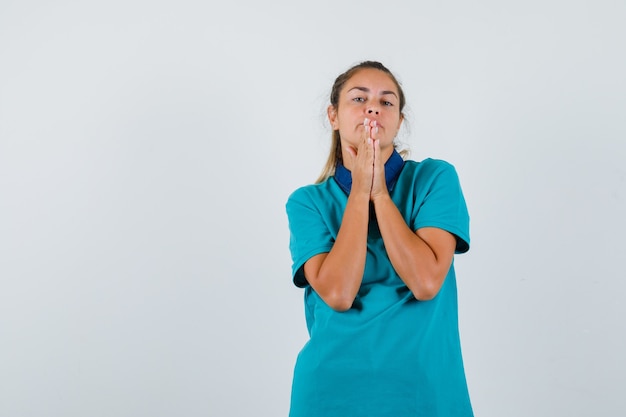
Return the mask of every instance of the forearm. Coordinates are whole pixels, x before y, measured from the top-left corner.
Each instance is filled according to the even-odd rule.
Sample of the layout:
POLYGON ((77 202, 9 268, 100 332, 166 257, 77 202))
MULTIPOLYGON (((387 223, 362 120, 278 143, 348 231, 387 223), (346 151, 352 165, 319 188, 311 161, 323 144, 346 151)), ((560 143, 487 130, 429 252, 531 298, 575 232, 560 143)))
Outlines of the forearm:
POLYGON ((428 242, 419 235, 409 228, 395 204, 387 194, 376 199, 374 203, 378 224, 388 256, 395 270, 417 299, 424 300, 432 299, 439 291, 451 264, 453 253, 453 243, 454 237, 448 233, 441 230, 433 229, 439 234, 434 235, 437 247, 432 246, 434 238, 428 242))
POLYGON ((367 236, 369 217, 369 196, 365 194, 351 193, 343 214, 342 223, 332 248, 328 254, 322 258, 321 264, 316 265, 315 261, 309 265, 305 265, 305 273, 310 284, 328 305, 337 310, 346 310, 350 308, 360 287, 364 271, 367 249, 367 236))

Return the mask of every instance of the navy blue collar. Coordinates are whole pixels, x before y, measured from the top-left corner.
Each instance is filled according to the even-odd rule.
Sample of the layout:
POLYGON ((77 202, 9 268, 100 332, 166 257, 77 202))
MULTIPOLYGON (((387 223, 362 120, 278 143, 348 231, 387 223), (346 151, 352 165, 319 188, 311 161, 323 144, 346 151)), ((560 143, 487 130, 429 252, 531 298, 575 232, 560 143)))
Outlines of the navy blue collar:
MULTIPOLYGON (((388 191, 391 192, 396 182, 404 163, 404 161, 400 154, 395 149, 385 164, 385 177, 388 191)), ((342 164, 338 162, 334 176, 334 179, 346 194, 350 193, 352 182, 351 172, 342 164)))

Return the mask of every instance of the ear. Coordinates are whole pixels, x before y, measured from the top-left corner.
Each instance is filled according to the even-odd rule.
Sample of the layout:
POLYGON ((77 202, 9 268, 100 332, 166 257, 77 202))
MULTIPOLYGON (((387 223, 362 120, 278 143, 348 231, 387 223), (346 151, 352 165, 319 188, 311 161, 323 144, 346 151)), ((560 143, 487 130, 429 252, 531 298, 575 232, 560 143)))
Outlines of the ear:
POLYGON ((401 126, 403 121, 404 121, 404 114, 401 113, 399 119, 397 127, 398 131, 399 130, 401 126))
POLYGON ((337 117, 337 113, 336 109, 333 105, 329 105, 327 109, 327 113, 329 121, 333 130, 337 130, 339 129, 337 117))

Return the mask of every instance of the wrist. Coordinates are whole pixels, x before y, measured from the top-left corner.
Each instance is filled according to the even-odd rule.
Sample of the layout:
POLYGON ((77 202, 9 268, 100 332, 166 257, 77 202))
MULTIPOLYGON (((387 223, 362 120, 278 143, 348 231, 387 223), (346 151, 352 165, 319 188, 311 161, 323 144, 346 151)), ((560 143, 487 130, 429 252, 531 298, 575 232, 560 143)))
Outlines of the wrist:
POLYGON ((385 192, 380 192, 374 195, 371 195, 371 200, 375 207, 378 205, 380 205, 384 204, 388 202, 392 202, 391 198, 388 192, 385 189, 385 192))
POLYGON ((370 196, 369 192, 362 191, 358 189, 352 188, 348 196, 348 200, 351 201, 357 202, 359 203, 368 204, 370 200, 370 196))

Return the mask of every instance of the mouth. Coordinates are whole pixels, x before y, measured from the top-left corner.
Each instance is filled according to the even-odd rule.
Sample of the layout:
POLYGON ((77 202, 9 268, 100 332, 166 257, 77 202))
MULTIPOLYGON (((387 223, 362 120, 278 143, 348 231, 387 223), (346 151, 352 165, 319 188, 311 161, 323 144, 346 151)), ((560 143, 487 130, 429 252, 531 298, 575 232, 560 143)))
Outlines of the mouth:
POLYGON ((382 128, 383 126, 381 123, 376 120, 365 119, 363 123, 359 123, 357 126, 358 128, 359 126, 365 128, 366 126, 382 128))

